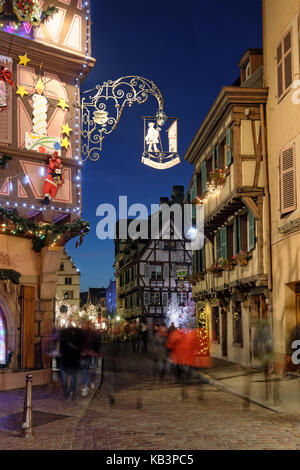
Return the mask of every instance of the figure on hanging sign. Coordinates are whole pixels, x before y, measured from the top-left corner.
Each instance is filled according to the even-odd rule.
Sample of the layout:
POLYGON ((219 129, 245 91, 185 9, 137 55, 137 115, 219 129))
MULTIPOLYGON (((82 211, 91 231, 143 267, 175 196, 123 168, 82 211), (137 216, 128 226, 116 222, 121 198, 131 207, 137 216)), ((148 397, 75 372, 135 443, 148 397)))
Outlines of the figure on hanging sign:
POLYGON ((44 197, 42 203, 48 205, 51 200, 55 198, 58 190, 64 183, 64 171, 62 163, 60 158, 58 158, 58 153, 54 151, 54 153, 49 161, 48 173, 44 183, 43 191, 44 197))
POLYGON ((159 152, 157 145, 159 142, 159 131, 162 129, 159 127, 155 128, 154 126, 155 124, 154 122, 150 122, 149 125, 148 132, 145 138, 145 140, 148 146, 148 152, 152 151, 157 152, 159 152), (152 150, 152 146, 153 148, 155 150, 152 150))

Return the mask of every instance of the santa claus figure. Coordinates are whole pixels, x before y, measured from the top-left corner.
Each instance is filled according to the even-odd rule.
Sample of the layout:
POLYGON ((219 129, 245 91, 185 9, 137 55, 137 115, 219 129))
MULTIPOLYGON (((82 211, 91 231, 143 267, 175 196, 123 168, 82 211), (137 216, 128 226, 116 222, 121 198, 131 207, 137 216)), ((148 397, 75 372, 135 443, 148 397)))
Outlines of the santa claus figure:
POLYGON ((43 186, 44 199, 41 203, 48 205, 51 200, 55 198, 58 190, 64 183, 64 174, 63 176, 64 171, 63 166, 57 152, 55 152, 49 161, 48 173, 43 186))

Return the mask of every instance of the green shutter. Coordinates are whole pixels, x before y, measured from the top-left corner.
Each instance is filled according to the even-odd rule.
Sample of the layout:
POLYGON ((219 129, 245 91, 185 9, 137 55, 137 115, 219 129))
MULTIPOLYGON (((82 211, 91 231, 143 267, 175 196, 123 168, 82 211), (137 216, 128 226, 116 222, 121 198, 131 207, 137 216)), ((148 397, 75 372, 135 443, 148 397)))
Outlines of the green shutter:
POLYGON ((220 232, 220 241, 221 253, 221 257, 225 259, 227 258, 227 228, 226 226, 222 228, 220 232))
POLYGON ((207 178, 206 165, 206 161, 204 161, 201 166, 201 185, 202 193, 203 195, 206 191, 207 178))
POLYGON ((231 136, 231 130, 230 127, 227 131, 226 136, 226 165, 229 166, 232 162, 232 153, 231 136))
POLYGON ((196 267, 197 261, 196 256, 196 252, 193 252, 192 257, 192 272, 195 273, 196 273, 196 267))
POLYGON ((200 255, 201 267, 200 272, 205 272, 205 244, 202 249, 200 251, 200 255))
POLYGON ((249 250, 253 250, 255 246, 255 219, 252 212, 250 211, 249 210, 248 219, 249 238, 249 250))
MULTIPOLYGON (((195 173, 193 176, 193 181, 192 188, 191 192, 193 196, 192 200, 196 198, 197 196, 197 177, 195 173)), ((192 208, 192 218, 196 218, 196 208, 194 205, 192 208)))
POLYGON ((238 254, 241 248, 241 237, 240 220, 239 216, 235 216, 234 221, 234 254, 238 254))
POLYGON ((221 248, 220 235, 220 231, 218 231, 217 234, 216 238, 217 250, 217 260, 219 260, 221 256, 221 248))

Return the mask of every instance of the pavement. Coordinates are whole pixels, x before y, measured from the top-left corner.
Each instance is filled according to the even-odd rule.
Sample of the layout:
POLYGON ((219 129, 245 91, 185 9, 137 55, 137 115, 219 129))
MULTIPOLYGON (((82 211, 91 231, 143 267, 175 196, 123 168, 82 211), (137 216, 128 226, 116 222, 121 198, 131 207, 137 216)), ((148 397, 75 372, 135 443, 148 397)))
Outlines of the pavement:
POLYGON ((0 450, 104 450, 108 451, 123 450, 246 450, 300 449, 300 417, 299 386, 300 377, 292 376, 281 378, 271 376, 269 395, 266 400, 264 374, 258 371, 242 368, 232 363, 216 360, 213 368, 205 371, 204 383, 196 372, 185 387, 176 381, 173 373, 167 373, 162 380, 152 373, 156 370, 151 355, 140 352, 133 354, 127 345, 111 345, 105 346, 103 371, 97 370, 97 388, 87 396, 62 401, 59 383, 43 386, 33 386, 33 438, 20 437, 24 399, 24 389, 0 392, 0 450), (110 394, 114 397, 113 403, 110 394))

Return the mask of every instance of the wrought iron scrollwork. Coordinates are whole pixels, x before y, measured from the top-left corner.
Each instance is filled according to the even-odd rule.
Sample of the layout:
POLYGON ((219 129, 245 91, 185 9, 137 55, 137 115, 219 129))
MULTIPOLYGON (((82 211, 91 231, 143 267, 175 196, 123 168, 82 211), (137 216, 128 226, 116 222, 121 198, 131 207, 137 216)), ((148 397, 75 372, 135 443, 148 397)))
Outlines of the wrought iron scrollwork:
POLYGON ((84 161, 88 159, 95 161, 99 159, 102 148, 102 142, 105 136, 113 132, 121 118, 124 109, 127 104, 130 108, 135 103, 140 104, 144 103, 150 95, 154 96, 158 103, 157 122, 163 123, 167 118, 163 110, 163 98, 160 91, 153 81, 139 76, 126 76, 114 81, 110 80, 85 93, 90 93, 96 90, 96 93, 89 95, 88 99, 84 97, 81 104, 82 136, 82 158, 84 161))

